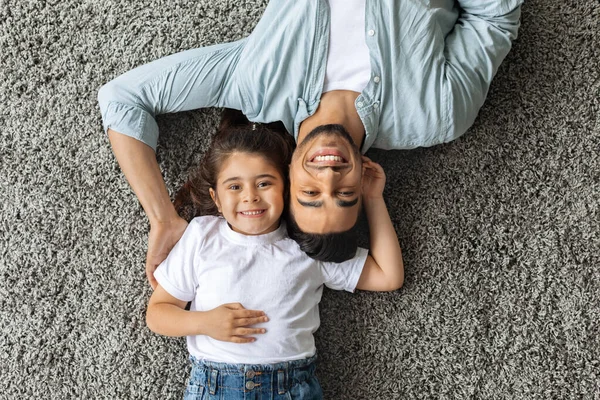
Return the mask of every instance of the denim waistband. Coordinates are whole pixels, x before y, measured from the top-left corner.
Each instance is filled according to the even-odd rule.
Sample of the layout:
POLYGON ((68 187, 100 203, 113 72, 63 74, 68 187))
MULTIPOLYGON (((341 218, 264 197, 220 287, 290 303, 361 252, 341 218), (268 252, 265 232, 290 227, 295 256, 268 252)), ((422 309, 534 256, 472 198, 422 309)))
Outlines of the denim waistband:
POLYGON ((287 361, 271 364, 237 364, 216 362, 199 359, 193 356, 190 356, 190 361, 195 365, 199 367, 205 366, 204 367, 218 370, 223 373, 242 373, 251 370, 256 372, 260 371, 269 372, 283 370, 305 369, 314 365, 314 364, 317 359, 316 353, 314 356, 304 359, 287 361))

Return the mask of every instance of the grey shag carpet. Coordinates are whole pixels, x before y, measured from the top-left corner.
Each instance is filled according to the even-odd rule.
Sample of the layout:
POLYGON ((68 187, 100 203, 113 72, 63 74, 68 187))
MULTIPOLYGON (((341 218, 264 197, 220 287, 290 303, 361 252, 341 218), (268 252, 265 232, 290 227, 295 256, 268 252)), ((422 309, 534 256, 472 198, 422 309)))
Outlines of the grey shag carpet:
MULTIPOLYGON (((388 172, 387 202, 405 253, 406 285, 397 293, 345 293, 326 291, 321 306, 322 325, 316 337, 321 361, 317 372, 328 399, 600 399, 600 2, 587 0, 529 0, 524 6, 520 36, 498 74, 476 123, 464 137, 450 144, 408 151, 369 152, 388 172)), ((181 50, 241 38, 250 32, 263 12, 266 1, 92 0, 0 0, 0 371, 0 399, 46 398, 51 399, 180 399, 188 372, 184 340, 159 337, 145 328, 145 306, 151 291, 143 274, 148 225, 140 205, 121 174, 102 128, 96 97, 101 84, 136 66, 181 50)), ((161 138, 158 156, 170 191, 176 190, 204 150, 218 120, 219 110, 202 110, 160 117, 161 138)))

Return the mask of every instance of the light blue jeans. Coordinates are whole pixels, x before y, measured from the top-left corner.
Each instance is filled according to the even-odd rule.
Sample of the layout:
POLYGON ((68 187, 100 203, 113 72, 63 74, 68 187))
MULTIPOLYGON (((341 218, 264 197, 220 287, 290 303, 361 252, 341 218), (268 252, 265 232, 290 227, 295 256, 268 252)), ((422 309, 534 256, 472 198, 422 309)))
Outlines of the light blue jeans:
POLYGON ((192 370, 184 396, 184 400, 196 399, 200 400, 209 399, 232 400, 244 399, 261 400, 290 400, 303 399, 318 400, 323 399, 322 389, 315 375, 316 363, 316 356, 307 359, 264 365, 240 364, 231 364, 202 361, 191 356, 192 370))

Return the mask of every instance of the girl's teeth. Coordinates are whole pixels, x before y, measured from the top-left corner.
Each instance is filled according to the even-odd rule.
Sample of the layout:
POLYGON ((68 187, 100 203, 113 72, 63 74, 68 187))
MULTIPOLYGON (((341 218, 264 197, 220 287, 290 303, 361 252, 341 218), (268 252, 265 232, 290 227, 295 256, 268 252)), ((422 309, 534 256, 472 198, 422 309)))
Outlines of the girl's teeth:
POLYGON ((264 212, 262 211, 250 211, 246 212, 242 212, 242 214, 247 215, 258 215, 264 212))
POLYGON ((343 162, 343 161, 342 157, 338 156, 328 155, 324 155, 326 156, 316 156, 314 159, 315 162, 324 161, 330 161, 343 162))

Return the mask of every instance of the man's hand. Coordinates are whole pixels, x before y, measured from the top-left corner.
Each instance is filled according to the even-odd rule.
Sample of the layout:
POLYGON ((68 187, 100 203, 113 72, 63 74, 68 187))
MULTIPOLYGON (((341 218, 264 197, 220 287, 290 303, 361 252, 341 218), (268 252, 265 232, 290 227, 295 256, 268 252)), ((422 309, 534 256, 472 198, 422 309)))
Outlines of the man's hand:
POLYGON ((246 337, 249 335, 262 334, 267 331, 263 328, 250 328, 250 326, 268 321, 268 319, 262 311, 245 309, 240 303, 228 303, 206 312, 203 318, 203 333, 217 340, 238 343, 249 343, 253 342, 257 339, 252 337, 246 337))
POLYGON ((149 282, 154 290, 158 283, 154 277, 154 272, 161 262, 165 260, 171 250, 182 236, 188 224, 184 219, 178 217, 170 222, 160 222, 151 225, 148 241, 148 249, 146 259, 146 274, 149 282))
POLYGON ((382 198, 386 180, 385 172, 380 165, 363 156, 362 158, 363 162, 363 181, 362 186, 363 200, 367 200, 373 198, 382 198))

